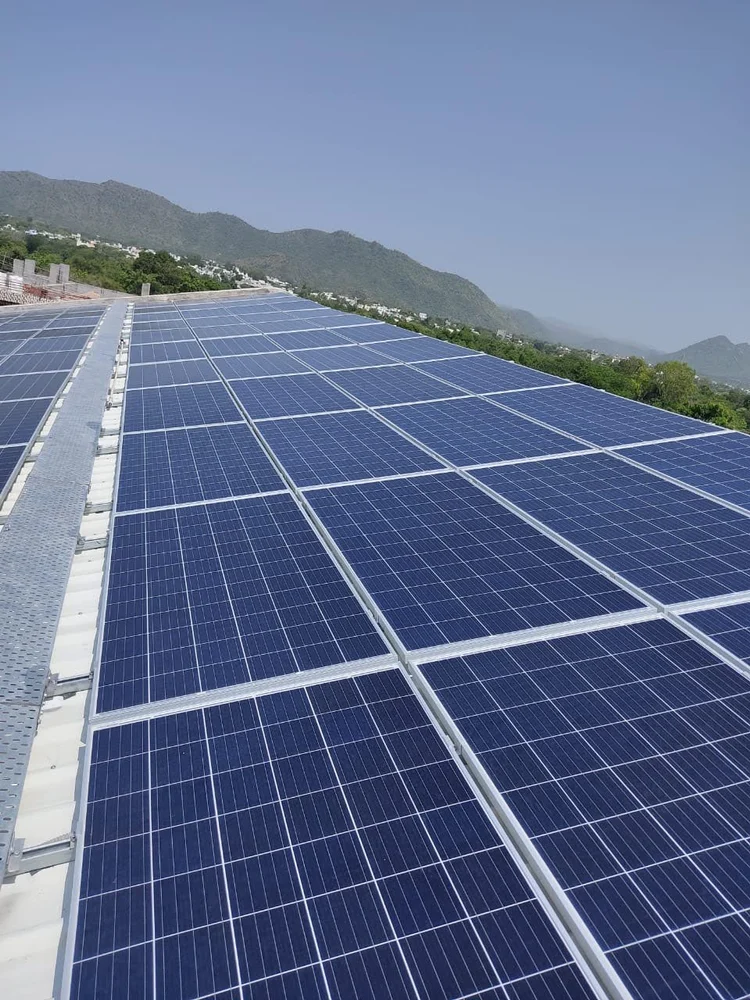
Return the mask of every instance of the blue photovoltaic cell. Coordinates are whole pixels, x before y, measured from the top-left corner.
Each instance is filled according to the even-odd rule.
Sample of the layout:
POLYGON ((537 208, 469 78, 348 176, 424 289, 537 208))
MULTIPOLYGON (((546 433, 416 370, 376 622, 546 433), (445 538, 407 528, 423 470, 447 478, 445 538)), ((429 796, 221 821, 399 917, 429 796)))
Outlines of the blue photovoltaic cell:
POLYGON ((229 321, 223 320, 218 323, 212 320, 201 325, 191 321, 197 336, 208 344, 209 340, 230 339, 241 336, 247 337, 258 335, 259 331, 246 323, 235 320, 229 321))
POLYGON ((337 329, 343 327, 351 327, 377 324, 379 321, 352 313, 347 313, 331 310, 325 318, 318 316, 319 325, 329 328, 337 329))
MULTIPOLYGON (((245 321, 234 316, 228 312, 220 312, 222 313, 203 314, 195 313, 188 315, 186 313, 188 323, 197 333, 202 334, 205 330, 207 333, 215 330, 220 331, 224 331, 229 327, 234 327, 238 328, 247 327, 249 332, 250 326, 245 321)), ((222 336, 227 335, 223 332, 219 332, 217 336, 222 336)))
POLYGON ((378 345, 377 350, 388 356, 400 361, 411 362, 425 361, 432 359, 446 359, 468 355, 473 357, 482 356, 467 348, 461 347, 439 339, 425 336, 421 336, 378 345))
POLYGON ((309 367, 289 354, 282 352, 261 354, 240 357, 218 358, 214 362, 224 376, 230 379, 235 378, 250 378, 263 376, 280 375, 309 372, 309 367))
POLYGON ((280 316, 279 318, 267 319, 263 317, 257 319, 253 318, 251 320, 252 326, 259 332, 267 334, 290 332, 321 328, 321 324, 315 317, 298 319, 296 320, 280 316))
POLYGON ((574 451, 583 448, 579 443, 498 407, 486 400, 473 397, 464 397, 459 399, 389 408, 383 413, 386 418, 454 464, 460 466, 465 466, 574 451))
POLYGON ((455 388, 405 365, 392 365, 387 367, 335 372, 329 376, 337 385, 357 398, 365 405, 372 406, 395 404, 450 397, 462 395, 462 390, 455 388))
MULTIPOLYGON (((382 323, 352 327, 336 328, 337 334, 353 342, 368 345, 375 345, 381 342, 390 342, 403 339, 418 339, 422 336, 412 331, 382 323)), ((377 346, 372 349, 381 349, 377 346)))
POLYGON ((482 393, 490 393, 534 387, 565 385, 564 380, 496 357, 472 352, 474 357, 423 364, 419 369, 471 392, 482 393))
POLYGON ((251 430, 245 423, 205 427, 124 436, 120 463, 117 508, 121 511, 246 495, 285 488, 282 480, 251 430))
POLYGON ((131 345, 138 346, 160 343, 165 343, 177 341, 190 340, 194 338, 190 328, 185 324, 177 326, 165 327, 161 329, 141 330, 134 328, 131 337, 131 345))
POLYGON ((224 384, 211 382, 192 385, 128 391, 126 395, 124 425, 124 432, 162 429, 176 427, 237 421, 241 419, 241 415, 224 384))
POLYGON ((312 374, 294 375, 282 378, 257 378, 233 381, 232 387, 251 418, 258 419, 316 413, 356 408, 360 405, 319 375, 312 374))
POLYGON ((69 373, 64 371, 39 374, 30 374, 0 377, 0 400, 12 400, 48 397, 54 396, 69 377, 69 373))
POLYGON ((147 318, 141 318, 139 313, 136 312, 133 323, 133 330, 137 332, 156 332, 164 330, 170 331, 178 329, 187 330, 187 325, 175 312, 168 314, 163 314, 147 318))
POLYGON ((0 357, 5 357, 14 352, 18 347, 25 342, 22 340, 10 340, 0 339, 0 357))
POLYGON ((670 604, 750 589, 750 518, 606 454, 593 454, 478 470, 476 477, 659 601, 670 604))
POLYGON ((210 357, 227 357, 260 353, 269 353, 282 349, 270 339, 259 334, 254 334, 250 336, 225 337, 200 341, 210 357))
POLYGON ((171 343, 159 343, 130 346, 130 365, 146 363, 196 359, 203 359, 205 356, 200 344, 193 339, 171 343))
POLYGON ((590 987, 439 735, 401 675, 390 671, 97 731, 93 735, 72 977, 72 1000, 112 1000, 123 993, 142 1000, 202 998, 278 1000, 594 1000, 590 987))
POLYGON ((127 387, 129 390, 164 386, 217 381, 219 377, 212 365, 204 359, 150 364, 133 365, 129 366, 127 387))
POLYGON ((318 371, 336 371, 345 369, 362 368, 394 364, 393 360, 358 345, 353 345, 345 347, 313 350, 296 353, 293 356, 303 361, 312 368, 318 371))
POLYGON ((267 338, 279 348, 291 351, 301 349, 345 346, 348 342, 345 338, 327 330, 314 330, 310 331, 276 334, 267 338))
POLYGON ((21 354, 17 353, 5 359, 0 366, 0 376, 14 374, 54 371, 71 371, 75 366, 80 355, 80 351, 58 351, 42 354, 21 354))
POLYGON ((409 473, 440 468, 441 463, 380 422, 373 414, 360 410, 348 412, 264 422, 260 428, 262 435, 297 486, 303 487, 409 473))
POLYGON ((309 492, 309 502, 406 647, 415 649, 579 619, 640 607, 637 600, 457 475, 450 473, 309 492))
POLYGON ((683 616, 687 621, 718 642, 726 649, 746 662, 750 663, 750 603, 744 602, 709 610, 692 613, 683 616))
POLYGON ((73 314, 68 311, 60 312, 48 322, 42 323, 43 329, 58 332, 68 332, 79 333, 82 328, 90 331, 94 329, 109 306, 108 305, 87 313, 83 312, 73 314))
POLYGON ((37 338, 27 341, 18 353, 48 353, 51 351, 75 351, 80 352, 85 346, 89 339, 89 335, 78 336, 67 335, 55 337, 37 338))
POLYGON ((563 386, 559 392, 521 392, 501 398, 504 405, 595 444, 609 446, 705 432, 715 429, 712 425, 583 385, 563 386))
POLYGON ((29 443, 35 436, 39 426, 53 402, 52 398, 43 398, 9 402, 0 402, 0 445, 21 444, 29 443))
POLYGON ((0 333, 4 336, 12 335, 19 336, 26 338, 31 336, 40 329, 40 324, 38 320, 28 319, 20 319, 15 321, 11 320, 3 324, 0 333))
POLYGON ((462 743, 474 751, 517 818, 637 1000, 709 1000, 745 997, 750 989, 748 906, 750 899, 750 681, 664 620, 525 645, 420 667, 460 731, 462 743))
POLYGON ((287 493, 117 517, 114 526, 98 698, 100 712, 238 683, 386 654, 385 644, 292 498, 287 493))
POLYGON ((739 433, 731 433, 628 449, 622 452, 623 456, 733 503, 750 508, 750 437, 739 433))
POLYGON ((11 478, 22 455, 25 449, 24 445, 19 446, 0 447, 0 493, 3 491, 11 478))

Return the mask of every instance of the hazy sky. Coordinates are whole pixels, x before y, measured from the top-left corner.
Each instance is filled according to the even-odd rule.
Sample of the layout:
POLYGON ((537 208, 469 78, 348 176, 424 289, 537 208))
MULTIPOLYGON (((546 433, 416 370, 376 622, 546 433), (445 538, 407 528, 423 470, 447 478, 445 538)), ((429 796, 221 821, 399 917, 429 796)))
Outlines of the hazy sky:
POLYGON ((733 340, 750 340, 750 59, 750 2, 746 0, 534 0, 327 2, 224 0, 112 4, 80 0, 74 5, 4 5, 2 168, 96 181, 112 178, 154 190, 193 210, 227 210, 260 227, 342 229, 405 251, 425 264, 471 277, 496 301, 668 349, 723 332, 733 340))

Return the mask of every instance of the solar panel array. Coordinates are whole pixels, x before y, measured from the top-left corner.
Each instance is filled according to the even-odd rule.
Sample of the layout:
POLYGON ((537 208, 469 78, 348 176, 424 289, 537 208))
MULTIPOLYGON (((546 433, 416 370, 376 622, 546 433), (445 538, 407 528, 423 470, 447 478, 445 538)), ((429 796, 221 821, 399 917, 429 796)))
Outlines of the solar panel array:
POLYGON ((501 794, 636 997, 744 997, 750 988, 746 957, 750 934, 747 912, 750 901, 750 682, 671 624, 659 621, 427 665, 422 668, 466 743, 501 794))
POLYGON ((57 310, 34 308, 3 313, 0 317, 0 498, 8 490, 24 457, 37 435, 61 390, 77 363, 104 311, 100 306, 83 306, 57 310))
POLYGON ((748 454, 745 437, 366 318, 281 293, 180 304, 143 304, 134 311, 76 897, 76 928, 67 966, 69 994, 77 1000, 121 995, 188 1000, 342 1000, 383 997, 419 1000, 578 1000, 607 996, 668 1000, 750 996, 746 953, 750 938, 750 678, 750 508, 743 478, 748 454))

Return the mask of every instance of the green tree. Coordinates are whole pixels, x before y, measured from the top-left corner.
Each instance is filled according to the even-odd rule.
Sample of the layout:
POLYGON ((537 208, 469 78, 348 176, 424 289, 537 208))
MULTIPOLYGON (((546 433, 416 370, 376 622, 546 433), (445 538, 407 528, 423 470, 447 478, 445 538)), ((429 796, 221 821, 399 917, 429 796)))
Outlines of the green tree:
POLYGON ((684 362, 676 361, 666 361, 654 365, 643 391, 643 400, 671 409, 681 409, 689 405, 696 394, 695 371, 684 362))
POLYGON ((640 394, 648 382, 651 375, 651 368, 643 358, 635 356, 631 356, 614 361, 612 367, 633 381, 636 385, 640 394))
POLYGON ((747 422, 744 416, 735 410, 725 401, 721 399, 700 399, 686 406, 683 412, 687 415, 702 420, 710 422, 723 427, 740 430, 747 430, 747 422))
POLYGON ((30 256, 42 246, 44 242, 44 238, 38 235, 29 234, 25 236, 25 242, 27 253, 30 256))

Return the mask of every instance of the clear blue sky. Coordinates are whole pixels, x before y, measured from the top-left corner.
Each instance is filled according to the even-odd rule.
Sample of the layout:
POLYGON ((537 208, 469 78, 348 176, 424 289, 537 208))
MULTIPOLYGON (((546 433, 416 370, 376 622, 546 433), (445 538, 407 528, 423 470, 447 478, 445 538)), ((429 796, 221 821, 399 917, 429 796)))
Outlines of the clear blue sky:
POLYGON ((0 167, 95 181, 111 178, 154 190, 191 209, 232 211, 258 227, 344 229, 404 251, 426 264, 470 277, 497 301, 668 349, 722 332, 735 340, 750 340, 750 116, 750 4, 745 0, 531 0, 329 2, 226 0, 111 4, 80 0, 74 5, 7 5, 4 11, 3 138, 0 167))

